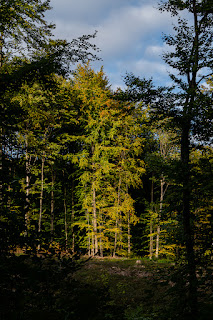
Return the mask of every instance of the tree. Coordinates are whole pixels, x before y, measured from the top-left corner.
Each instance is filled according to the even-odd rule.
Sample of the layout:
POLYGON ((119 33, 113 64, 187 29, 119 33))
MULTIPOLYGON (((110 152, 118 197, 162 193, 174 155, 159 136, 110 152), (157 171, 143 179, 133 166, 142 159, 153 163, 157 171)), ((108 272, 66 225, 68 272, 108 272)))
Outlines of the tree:
MULTIPOLYGON (((23 48, 23 44, 24 42, 28 49, 31 47, 36 48, 43 47, 47 42, 47 40, 50 36, 53 25, 47 23, 44 19, 44 12, 50 9, 49 0, 45 1, 37 1, 17 0, 13 1, 9 0, 3 0, 0 4, 0 80, 4 82, 4 77, 8 70, 4 70, 5 66, 14 54, 13 53, 15 48, 15 52, 19 51, 21 54, 20 48, 23 48)), ((0 203, 1 208, 3 208, 2 188, 3 164, 2 165, 3 154, 2 149, 3 137, 5 129, 8 125, 5 121, 5 106, 2 97, 5 93, 4 90, 1 94, 1 117, 3 121, 0 131, 0 203)))
MULTIPOLYGON (((89 35, 83 35, 77 39, 73 39, 70 43, 64 40, 52 40, 51 38, 54 25, 47 23, 44 16, 46 11, 51 9, 50 4, 50 0, 2 0, 0 4, 0 108, 0 112, 2 123, 0 131, 0 209, 4 217, 6 213, 6 207, 3 197, 8 186, 6 175, 2 172, 7 170, 6 163, 7 152, 13 143, 7 146, 8 141, 16 134, 20 117, 19 108, 14 108, 11 102, 14 92, 18 92, 19 88, 21 91, 23 83, 33 87, 36 81, 41 84, 47 89, 54 91, 54 87, 57 87, 57 82, 53 74, 61 74, 66 75, 72 64, 80 60, 84 61, 90 58, 92 60, 97 58, 93 51, 97 49, 96 46, 91 44, 90 40, 95 37, 96 33, 89 35)), ((26 178, 29 184, 29 163, 28 153, 26 153, 26 178)), ((26 196, 26 212, 29 206, 28 194, 26 196)), ((11 157, 14 157, 16 150, 11 157)))
POLYGON ((122 254, 130 253, 131 244, 130 226, 137 221, 134 211, 133 199, 131 198, 128 187, 137 186, 141 183, 140 176, 145 171, 143 167, 144 163, 139 158, 139 154, 141 153, 143 140, 140 136, 143 129, 142 120, 146 118, 145 114, 141 114, 139 108, 133 104, 121 102, 114 99, 107 80, 102 69, 96 74, 87 63, 87 65, 78 67, 74 77, 74 88, 79 99, 79 115, 78 117, 82 131, 79 137, 79 152, 76 153, 73 158, 79 165, 80 171, 80 192, 83 209, 85 213, 85 218, 83 223, 80 219, 78 225, 83 229, 87 229, 87 237, 89 248, 93 254, 99 251, 101 255, 108 250, 114 255, 117 253, 122 254))
POLYGON ((208 0, 206 1, 190 0, 186 1, 174 0, 169 0, 161 3, 160 10, 170 11, 173 16, 178 16, 178 26, 174 26, 174 35, 164 36, 164 40, 168 45, 173 47, 172 52, 164 53, 164 60, 168 64, 177 72, 177 76, 173 74, 169 74, 179 91, 176 95, 176 101, 173 105, 169 104, 167 109, 164 104, 163 114, 171 115, 175 115, 174 119, 178 122, 181 130, 181 171, 182 193, 182 201, 183 207, 182 212, 182 216, 184 232, 184 240, 186 247, 187 264, 189 276, 189 313, 195 319, 197 315, 197 286, 196 271, 195 267, 196 263, 194 249, 192 218, 192 212, 190 208, 191 194, 191 185, 190 187, 191 173, 190 152, 192 144, 192 138, 202 140, 210 138, 212 130, 211 126, 206 127, 203 120, 206 115, 209 114, 212 107, 212 100, 207 100, 201 89, 201 83, 212 74, 213 66, 212 41, 213 31, 213 18, 212 1, 208 0), (184 10, 188 12, 189 17, 188 21, 181 17, 180 13, 184 10), (209 137, 203 134, 199 138, 199 132, 208 133, 209 137))
POLYGON ((156 251, 155 255, 157 259, 160 251, 160 241, 161 225, 166 219, 162 217, 163 211, 163 206, 165 201, 165 197, 168 187, 171 183, 169 175, 169 170, 171 166, 171 161, 178 157, 179 150, 178 149, 178 144, 177 133, 175 132, 175 128, 167 128, 168 124, 167 123, 172 119, 165 119, 164 121, 160 121, 154 124, 153 131, 157 137, 157 141, 159 145, 157 152, 153 154, 154 156, 153 160, 156 161, 156 165, 154 163, 149 165, 153 171, 155 166, 157 165, 157 172, 158 177, 157 177, 160 181, 160 188, 159 205, 157 221, 156 247, 156 251))
MULTIPOLYGON (((90 40, 95 37, 96 33, 89 35, 85 35, 73 40, 69 43, 64 40, 51 40, 51 31, 54 27, 54 24, 49 24, 45 21, 44 16, 45 12, 51 9, 50 4, 50 0, 2 0, 0 4, 0 96, 2 125, 0 129, 0 171, 2 176, 3 165, 2 162, 3 157, 2 148, 3 138, 4 132, 8 126, 7 108, 4 102, 4 96, 6 91, 12 90, 16 90, 21 87, 24 81, 33 82, 37 79, 45 81, 48 86, 52 81, 52 77, 48 77, 53 73, 61 74, 65 75, 72 64, 79 60, 84 61, 90 58, 92 60, 98 57, 91 51, 97 50, 96 46, 91 44, 90 40)), ((2 202, 2 177, 0 180, 0 202, 2 202)))
POLYGON ((213 198, 212 200, 213 185, 211 175, 212 175, 213 153, 213 148, 209 146, 205 146, 198 150, 194 150, 191 155, 192 168, 191 172, 192 178, 191 177, 192 185, 192 197, 193 195, 192 207, 195 214, 194 227, 196 235, 195 240, 195 246, 197 255, 197 259, 202 267, 203 263, 206 267, 209 262, 211 266, 212 252, 213 224, 212 223, 213 219, 212 218, 213 198))
POLYGON ((113 255, 116 256, 116 250, 121 253, 127 249, 128 255, 130 257, 131 249, 131 226, 135 224, 139 221, 135 214, 134 201, 129 191, 130 187, 137 188, 142 186, 141 178, 145 171, 144 162, 141 158, 141 155, 143 151, 144 139, 143 135, 146 127, 147 119, 147 113, 141 110, 141 106, 127 101, 123 102, 119 101, 118 102, 114 117, 110 131, 111 160, 114 164, 114 167, 111 171, 111 182, 116 191, 116 202, 114 206, 115 218, 115 234, 113 255), (127 237, 127 243, 125 240, 127 237))

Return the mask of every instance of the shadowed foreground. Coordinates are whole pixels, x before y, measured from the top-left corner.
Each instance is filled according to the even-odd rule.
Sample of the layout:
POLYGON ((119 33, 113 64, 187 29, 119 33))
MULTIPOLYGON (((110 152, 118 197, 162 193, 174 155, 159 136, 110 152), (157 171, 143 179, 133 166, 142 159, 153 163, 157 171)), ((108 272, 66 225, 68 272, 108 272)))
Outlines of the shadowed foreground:
MULTIPOLYGON (((74 261, 70 258, 60 258, 53 256, 44 258, 40 257, 18 256, 14 255, 10 257, 1 257, 0 272, 0 320, 15 319, 40 319, 74 320, 83 319, 87 320, 116 319, 127 320, 138 319, 149 320, 187 319, 187 302, 186 287, 184 279, 184 270, 169 262, 152 262, 145 260, 104 259, 82 260, 74 261)), ((198 275, 200 282, 199 297, 201 314, 200 319, 210 320, 213 312, 212 298, 213 298, 211 274, 212 270, 205 270, 205 274, 202 270, 198 275)))

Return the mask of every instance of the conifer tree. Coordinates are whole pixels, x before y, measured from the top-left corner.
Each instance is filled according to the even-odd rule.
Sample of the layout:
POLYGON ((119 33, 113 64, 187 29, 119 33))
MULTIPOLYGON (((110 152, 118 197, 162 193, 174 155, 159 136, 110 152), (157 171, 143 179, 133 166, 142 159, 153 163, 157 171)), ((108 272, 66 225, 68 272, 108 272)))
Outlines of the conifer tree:
POLYGON ((97 195, 101 188, 102 176, 104 158, 102 150, 102 145, 106 139, 105 134, 107 122, 109 125, 109 120, 107 117, 109 107, 108 105, 110 100, 109 95, 108 82, 104 75, 102 70, 96 74, 88 64, 87 65, 78 67, 74 77, 74 88, 77 92, 80 102, 80 119, 81 125, 84 131, 82 136, 80 149, 83 149, 74 157, 78 159, 80 168, 84 171, 80 177, 82 185, 82 195, 83 207, 87 216, 88 225, 91 232, 89 232, 88 236, 92 241, 92 255, 96 254, 100 248, 99 239, 102 236, 98 234, 98 227, 100 231, 101 225, 100 216, 98 208, 98 200, 97 195))
POLYGON ((80 167, 83 171, 80 177, 82 188, 81 197, 86 218, 85 223, 80 225, 90 231, 86 234, 91 245, 92 255, 99 251, 103 254, 103 249, 108 250, 115 255, 116 253, 125 254, 126 250, 130 253, 130 225, 135 223, 137 219, 134 213, 134 207, 132 198, 130 197, 128 188, 132 186, 136 186, 141 184, 141 175, 144 171, 143 164, 139 159, 139 155, 142 151, 143 140, 140 135, 143 128, 142 121, 147 116, 141 114, 139 109, 134 105, 122 103, 114 100, 107 81, 102 70, 96 74, 88 64, 84 66, 79 66, 74 78, 74 87, 80 100, 79 104, 80 114, 79 118, 83 131, 79 141, 80 152, 74 156, 74 160, 78 162, 80 167))

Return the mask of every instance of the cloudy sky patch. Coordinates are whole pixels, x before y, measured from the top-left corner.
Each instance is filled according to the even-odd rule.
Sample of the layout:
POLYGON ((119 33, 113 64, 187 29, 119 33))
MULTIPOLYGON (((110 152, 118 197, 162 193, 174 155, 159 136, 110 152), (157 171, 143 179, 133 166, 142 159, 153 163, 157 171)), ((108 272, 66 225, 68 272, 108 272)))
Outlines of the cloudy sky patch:
POLYGON ((161 39, 162 33, 168 33, 172 32, 171 16, 167 13, 161 13, 156 9, 158 1, 154 0, 61 0, 52 0, 51 4, 53 8, 46 16, 49 21, 56 23, 55 37, 69 40, 70 41, 84 34, 91 34, 96 30, 98 31, 97 36, 94 42, 101 50, 99 55, 103 61, 93 63, 94 68, 98 69, 102 64, 106 73, 113 88, 117 86, 123 87, 123 81, 122 77, 127 72, 132 72, 141 77, 153 77, 157 84, 162 85, 166 83, 159 83, 168 81, 167 68, 161 58, 162 53, 168 49, 161 39))

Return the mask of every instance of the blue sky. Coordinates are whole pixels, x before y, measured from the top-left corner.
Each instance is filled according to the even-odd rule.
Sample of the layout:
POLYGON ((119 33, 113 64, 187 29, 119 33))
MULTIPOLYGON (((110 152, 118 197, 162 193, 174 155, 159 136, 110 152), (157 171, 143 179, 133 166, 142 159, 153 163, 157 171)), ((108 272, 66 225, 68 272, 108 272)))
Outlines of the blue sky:
POLYGON ((84 34, 91 34, 97 29, 98 33, 94 43, 102 50, 99 54, 103 61, 93 63, 92 65, 97 71, 103 64, 105 73, 108 77, 113 89, 124 86, 123 77, 128 71, 138 76, 148 78, 152 77, 156 85, 168 85, 170 82, 167 71, 170 69, 163 61, 161 56, 163 52, 168 50, 167 46, 162 40, 162 32, 167 34, 172 32, 172 21, 169 13, 160 13, 156 8, 159 1, 153 0, 56 0, 52 0, 51 4, 53 8, 46 16, 48 20, 56 24, 55 36, 69 41, 84 34))

